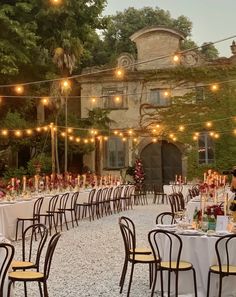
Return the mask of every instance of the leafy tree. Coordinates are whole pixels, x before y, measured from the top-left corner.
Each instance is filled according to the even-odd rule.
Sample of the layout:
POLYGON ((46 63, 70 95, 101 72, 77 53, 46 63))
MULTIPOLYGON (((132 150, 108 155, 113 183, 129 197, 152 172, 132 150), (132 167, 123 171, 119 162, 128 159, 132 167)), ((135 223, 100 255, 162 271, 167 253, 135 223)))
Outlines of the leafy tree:
POLYGON ((137 9, 130 7, 122 12, 118 12, 116 15, 108 17, 108 26, 106 30, 104 30, 104 46, 108 53, 108 61, 116 58, 119 54, 123 52, 127 52, 135 54, 136 51, 135 46, 130 40, 129 38, 132 34, 141 29, 147 26, 157 25, 161 26, 165 26, 173 28, 180 30, 185 34, 189 36, 192 28, 192 24, 190 20, 183 16, 178 17, 177 19, 173 19, 168 11, 158 8, 145 7, 141 9, 137 9))
POLYGON ((214 44, 205 42, 205 43, 202 44, 201 48, 201 52, 204 56, 210 60, 214 60, 215 59, 219 56, 219 52, 218 51, 215 47, 214 44))

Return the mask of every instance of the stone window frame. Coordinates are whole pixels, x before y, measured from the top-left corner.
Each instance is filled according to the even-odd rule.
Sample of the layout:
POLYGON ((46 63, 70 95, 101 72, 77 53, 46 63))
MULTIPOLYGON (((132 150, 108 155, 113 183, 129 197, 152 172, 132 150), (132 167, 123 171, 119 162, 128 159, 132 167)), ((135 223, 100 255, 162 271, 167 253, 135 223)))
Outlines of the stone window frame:
POLYGON ((115 170, 119 170, 125 167, 126 165, 126 159, 127 143, 123 141, 122 140, 120 137, 112 136, 108 138, 104 145, 104 169, 115 170), (113 166, 111 159, 112 157, 110 154, 111 150, 109 152, 109 146, 111 143, 111 141, 114 141, 115 139, 115 150, 113 150, 113 154, 113 158, 115 158, 115 162, 113 166), (123 159, 123 160, 120 159, 124 158, 123 159))
POLYGON ((160 88, 152 87, 154 88, 150 88, 149 93, 147 100, 147 104, 148 102, 150 105, 162 107, 168 107, 172 104, 171 99, 169 96, 165 96, 164 93, 165 91, 166 93, 166 88, 160 88), (157 102, 153 102, 152 98, 150 98, 156 94, 154 93, 155 91, 157 95, 158 94, 157 98, 157 102))
POLYGON ((113 110, 117 110, 128 109, 127 90, 127 88, 126 87, 122 87, 113 86, 109 87, 103 87, 102 92, 102 103, 103 109, 113 110), (115 102, 115 97, 117 96, 121 97, 121 102, 119 103, 115 102))

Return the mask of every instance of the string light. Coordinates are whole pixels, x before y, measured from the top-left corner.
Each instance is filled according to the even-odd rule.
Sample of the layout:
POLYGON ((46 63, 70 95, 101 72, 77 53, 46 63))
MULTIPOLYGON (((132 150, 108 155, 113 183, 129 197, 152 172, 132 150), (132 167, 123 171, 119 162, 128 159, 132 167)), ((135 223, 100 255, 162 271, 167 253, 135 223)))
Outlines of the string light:
POLYGON ((79 143, 80 142, 80 138, 78 137, 76 137, 76 142, 79 143))
POLYGON ((88 139, 84 139, 84 143, 87 144, 88 143, 88 139))
POLYGON ((137 142, 137 138, 135 138, 134 137, 133 142, 137 142))
POLYGON ((218 139, 220 137, 219 133, 215 133, 214 136, 214 138, 218 139))
POLYGON ((91 99, 92 103, 96 103, 96 98, 94 97, 92 98, 91 99))
POLYGON ((152 140, 155 144, 157 142, 157 138, 153 138, 152 140))
POLYGON ((63 90, 68 90, 71 86, 71 82, 67 79, 66 79, 61 82, 61 86, 63 90))
POLYGON ((169 97, 170 95, 171 94, 167 91, 164 92, 164 97, 169 97))
POLYGON ((47 106, 49 103, 49 98, 47 97, 44 98, 43 97, 41 101, 44 106, 47 106))
POLYGON ((63 131, 61 134, 62 137, 65 137, 66 135, 65 131, 64 133, 63 131))
POLYGON ((178 55, 174 55, 173 57, 173 61, 176 63, 177 62, 179 62, 179 56, 178 55))
POLYGON ((37 127, 36 130, 37 132, 41 132, 41 127, 37 127))
POLYGON ((27 129, 26 132, 28 135, 32 135, 32 130, 31 129, 27 129))
POLYGON ((105 135, 103 139, 105 140, 103 141, 105 141, 109 140, 108 139, 107 135, 106 137, 105 135))
POLYGON ((118 104, 121 100, 122 99, 118 96, 117 97, 116 95, 115 100, 118 104))
POLYGON ((72 128, 68 128, 67 131, 68 133, 72 133, 73 131, 73 129, 72 128))
POLYGON ((69 140, 72 141, 74 140, 74 137, 73 136, 69 136, 69 140))
POLYGON ((211 87, 212 92, 213 91, 217 91, 219 89, 219 85, 217 84, 213 84, 211 87))
POLYGON ((115 129, 114 134, 117 135, 118 133, 117 129, 116 131, 115 129))
POLYGON ((210 128, 211 126, 212 128, 212 122, 207 122, 206 125, 206 127, 210 128))
POLYGON ((124 74, 124 70, 120 68, 118 69, 116 69, 115 74, 117 78, 123 78, 124 74))
POLYGON ((180 126, 179 127, 179 131, 183 132, 185 129, 186 128, 182 125, 180 126))
POLYGON ((16 86, 15 87, 15 91, 17 94, 21 94, 25 91, 24 90, 23 86, 19 85, 18 85, 16 86))
POLYGON ((123 143, 124 142, 127 140, 124 136, 122 139, 123 143))
POLYGON ((18 131, 15 131, 15 136, 20 137, 22 134, 20 130, 16 130, 18 131))
POLYGON ((2 134, 3 136, 7 136, 8 135, 8 131, 6 130, 2 130, 2 134))
POLYGON ((193 140, 198 140, 198 136, 196 135, 194 135, 193 138, 193 140))

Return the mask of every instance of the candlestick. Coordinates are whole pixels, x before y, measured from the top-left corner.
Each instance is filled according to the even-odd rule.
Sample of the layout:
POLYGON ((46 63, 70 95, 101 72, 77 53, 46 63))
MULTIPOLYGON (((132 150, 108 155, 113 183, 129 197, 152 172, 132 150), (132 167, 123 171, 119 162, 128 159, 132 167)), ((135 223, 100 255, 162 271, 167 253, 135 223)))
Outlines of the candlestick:
POLYGON ((204 173, 204 183, 206 183, 207 179, 206 180, 206 176, 207 178, 206 173, 204 173))
POLYGON ((23 176, 23 192, 27 191, 26 190, 26 176, 23 176))
POLYGON ((35 175, 35 190, 37 193, 38 189, 38 177, 39 176, 35 175))
POLYGON ((225 194, 224 199, 224 214, 226 217, 227 213, 227 198, 225 194))
POLYGON ((11 178, 11 184, 13 188, 15 185, 15 178, 11 178))
POLYGON ((77 185, 80 186, 80 175, 77 175, 77 185))

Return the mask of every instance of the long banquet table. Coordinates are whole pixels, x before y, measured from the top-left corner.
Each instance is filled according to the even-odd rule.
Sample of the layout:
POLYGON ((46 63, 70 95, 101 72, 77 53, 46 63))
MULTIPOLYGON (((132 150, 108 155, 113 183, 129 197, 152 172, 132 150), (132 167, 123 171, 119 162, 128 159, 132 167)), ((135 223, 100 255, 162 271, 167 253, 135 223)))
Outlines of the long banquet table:
MULTIPOLYGON (((13 241, 15 238, 16 222, 18 217, 24 217, 22 218, 32 217, 33 207, 35 200, 39 197, 44 196, 44 199, 41 211, 42 213, 46 212, 50 198, 54 194, 47 194, 43 195, 37 194, 39 195, 34 196, 30 199, 15 201, 6 202, 2 201, 0 203, 0 233, 5 237, 13 241)), ((85 190, 80 192, 78 200, 81 203, 86 202, 89 194, 89 190, 85 190)), ((73 193, 70 193, 70 198, 73 193)), ((70 217, 67 218, 70 220, 70 217)), ((24 225, 27 226, 27 223, 24 225)), ((70 201, 67 202, 70 203, 70 201)))

